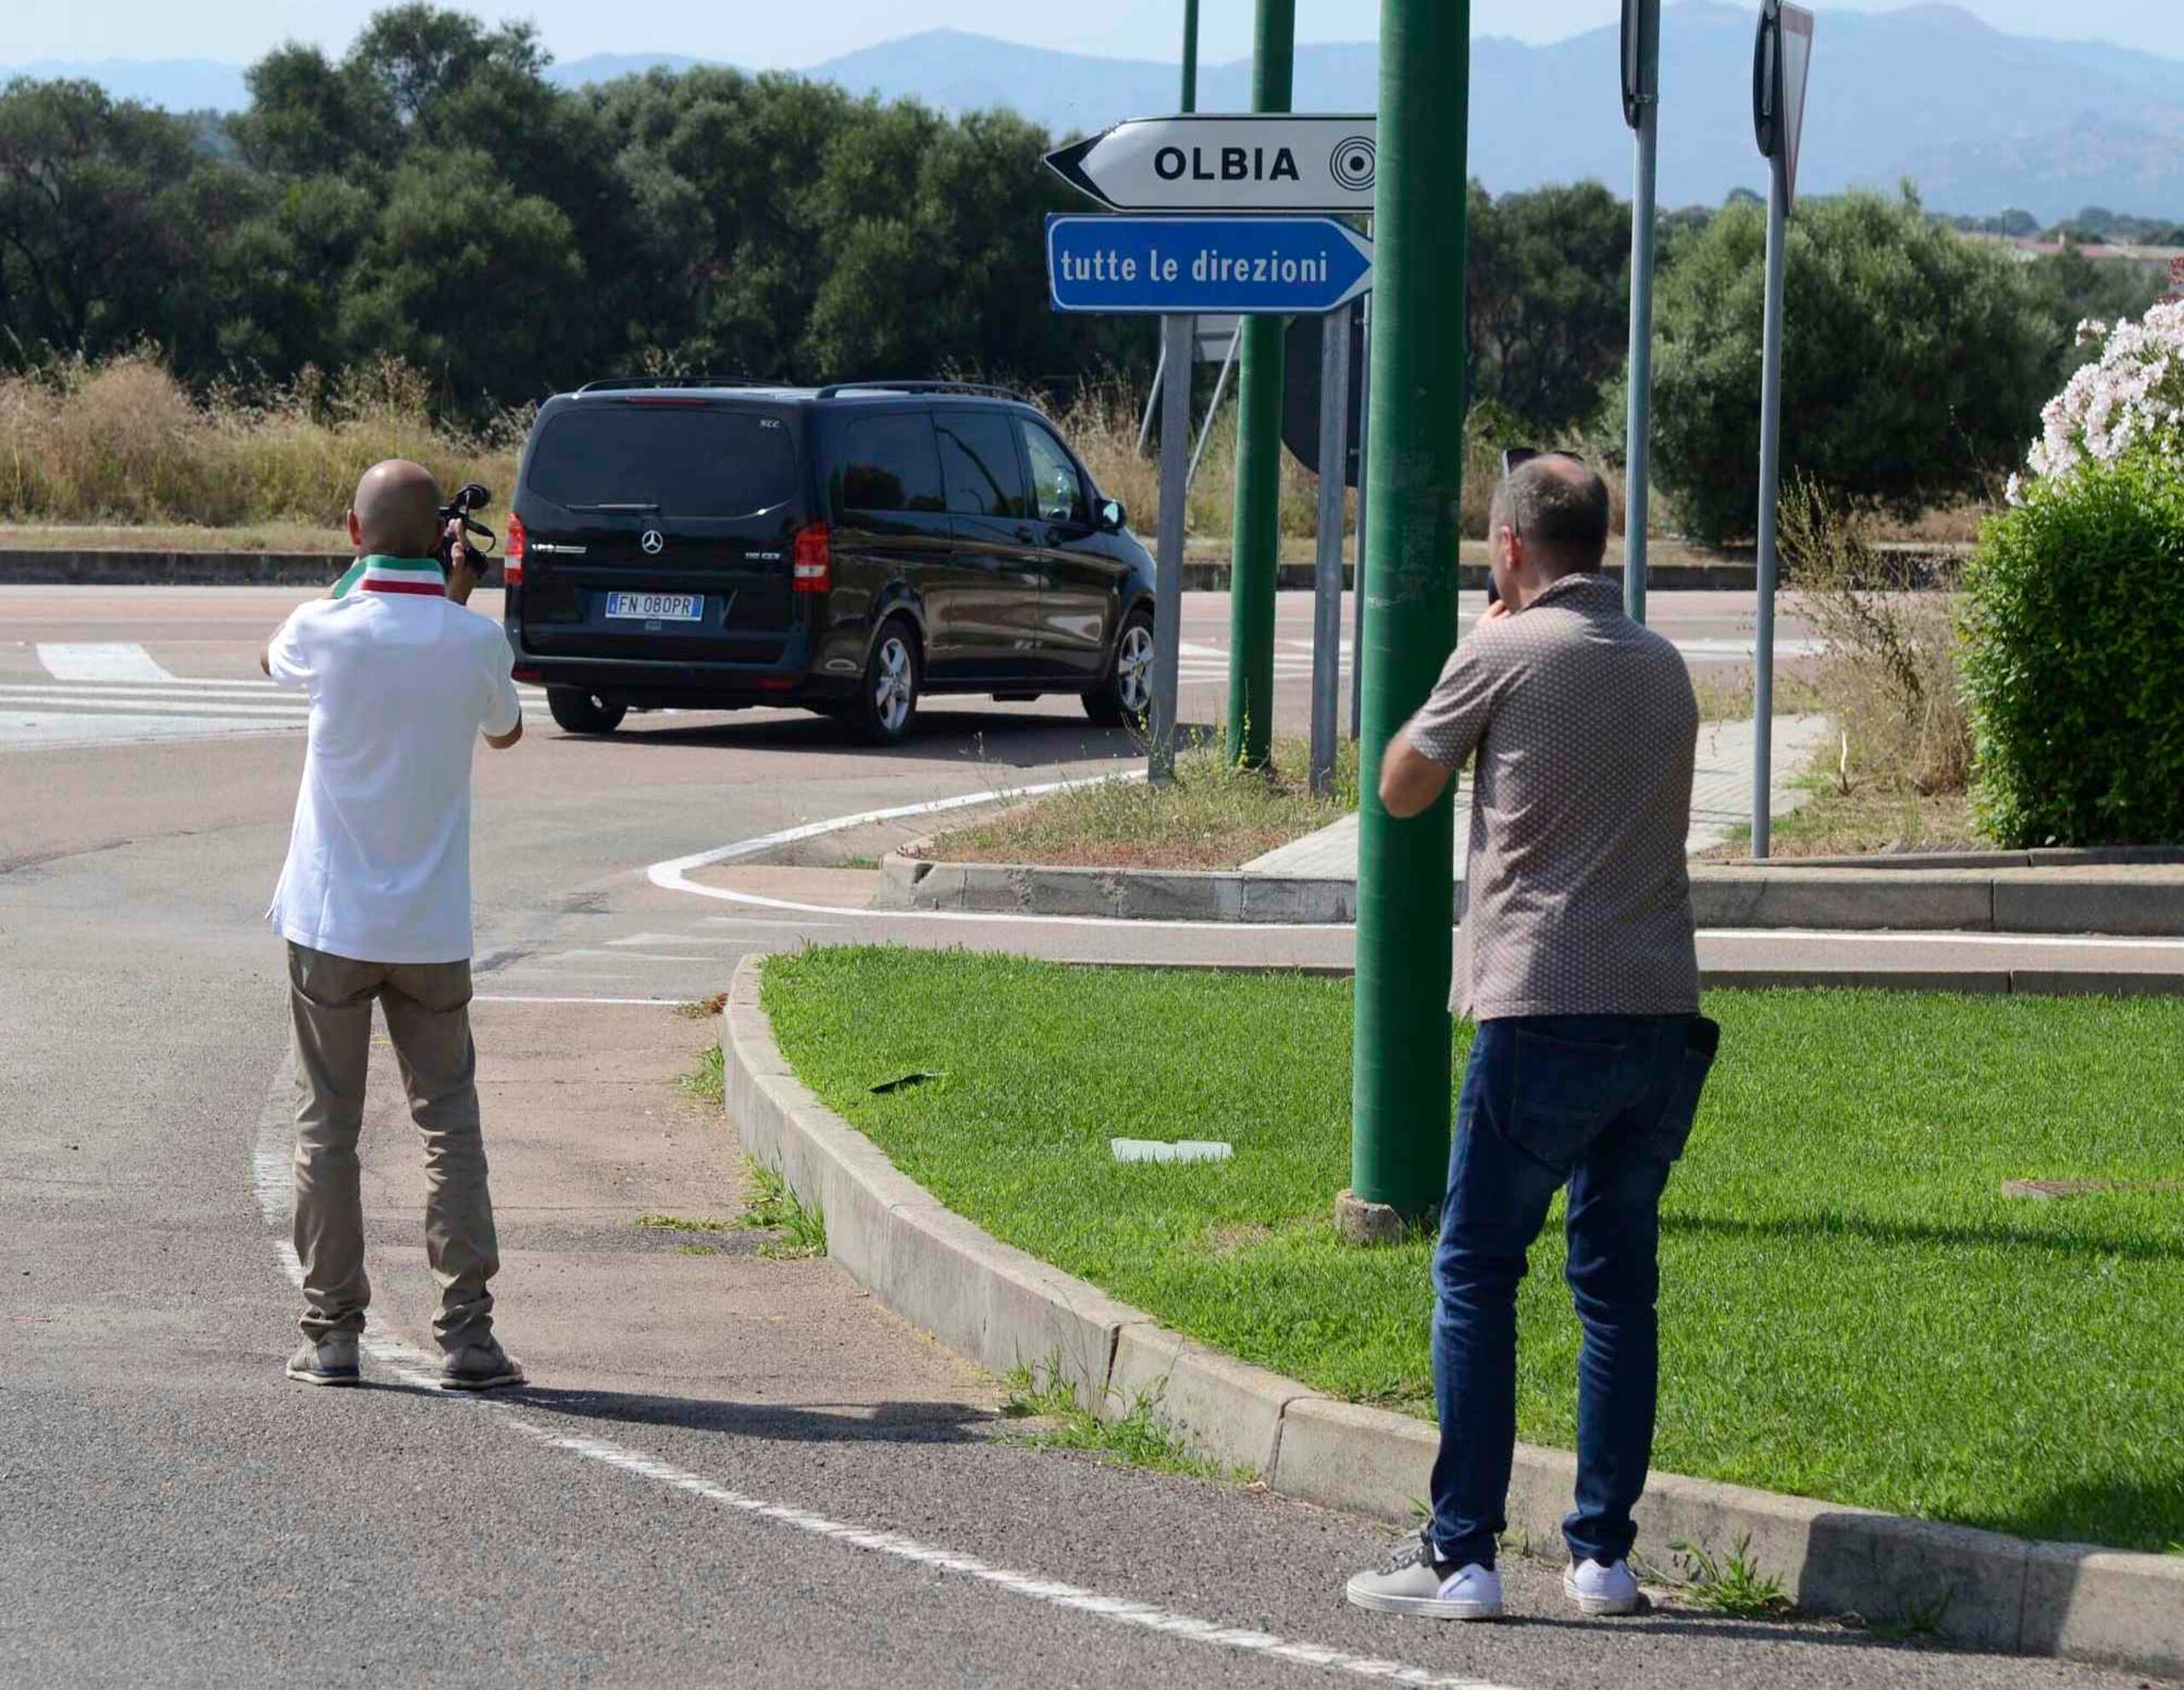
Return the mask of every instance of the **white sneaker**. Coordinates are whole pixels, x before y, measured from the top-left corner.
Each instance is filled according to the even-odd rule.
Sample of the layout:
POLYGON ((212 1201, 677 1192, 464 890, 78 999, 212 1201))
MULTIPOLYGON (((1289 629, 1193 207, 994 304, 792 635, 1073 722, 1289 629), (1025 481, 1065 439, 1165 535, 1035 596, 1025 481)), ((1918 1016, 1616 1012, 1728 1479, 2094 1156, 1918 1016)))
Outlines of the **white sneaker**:
POLYGON ((1623 1559, 1606 1566, 1589 1559, 1575 1562, 1565 1572, 1563 1583, 1565 1594, 1587 1616, 1621 1616, 1640 1612, 1643 1600, 1635 1577, 1623 1559))
POLYGON ((1443 1577, 1437 1572, 1422 1542, 1414 1541, 1399 1548, 1384 1571, 1359 1573, 1350 1581, 1345 1594, 1350 1603, 1373 1611, 1463 1621, 1496 1620, 1503 1617, 1502 1586, 1496 1571, 1472 1563, 1443 1577))

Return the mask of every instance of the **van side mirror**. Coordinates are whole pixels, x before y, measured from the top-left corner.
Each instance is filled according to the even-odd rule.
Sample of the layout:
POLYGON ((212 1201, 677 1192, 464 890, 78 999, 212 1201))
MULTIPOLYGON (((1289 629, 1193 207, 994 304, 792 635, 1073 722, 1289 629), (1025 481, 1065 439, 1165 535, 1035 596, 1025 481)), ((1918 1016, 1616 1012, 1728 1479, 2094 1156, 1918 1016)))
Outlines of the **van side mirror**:
POLYGON ((1107 498, 1098 508, 1098 526, 1103 532, 1119 533, 1124 529, 1127 518, 1125 508, 1120 501, 1107 498))

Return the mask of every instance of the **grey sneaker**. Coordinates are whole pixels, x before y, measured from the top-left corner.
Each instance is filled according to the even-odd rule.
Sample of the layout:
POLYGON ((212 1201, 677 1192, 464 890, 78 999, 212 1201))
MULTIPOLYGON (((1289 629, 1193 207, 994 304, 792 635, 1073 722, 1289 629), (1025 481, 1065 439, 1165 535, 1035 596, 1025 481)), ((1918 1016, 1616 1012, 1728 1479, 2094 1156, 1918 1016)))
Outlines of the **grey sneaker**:
POLYGON ((288 1362, 286 1370, 288 1379, 313 1385, 351 1385, 359 1382, 358 1344, 356 1334, 339 1331, 316 1340, 307 1339, 288 1362))
POLYGON ((490 1336, 449 1353, 443 1362, 439 1382, 442 1389, 481 1391, 525 1384, 526 1378, 520 1364, 507 1354, 496 1338, 490 1336))
POLYGON ((1398 1547, 1385 1571, 1359 1573, 1349 1582, 1345 1594, 1350 1603, 1376 1612, 1404 1613, 1434 1618, 1471 1621, 1499 1620, 1503 1615, 1502 1591, 1497 1572, 1478 1564, 1467 1565, 1444 1576, 1438 1572, 1422 1538, 1398 1547))

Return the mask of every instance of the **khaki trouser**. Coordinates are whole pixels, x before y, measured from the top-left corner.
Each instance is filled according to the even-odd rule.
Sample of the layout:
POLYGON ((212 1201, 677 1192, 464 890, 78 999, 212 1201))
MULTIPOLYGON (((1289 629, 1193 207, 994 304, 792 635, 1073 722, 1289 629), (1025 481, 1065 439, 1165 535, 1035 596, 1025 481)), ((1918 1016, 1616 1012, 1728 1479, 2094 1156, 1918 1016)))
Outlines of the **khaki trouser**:
POLYGON ((361 1332, 369 1300, 357 1150, 363 1116, 374 1000, 379 1001, 404 1077, 413 1118, 425 1137, 427 1170, 426 1244, 429 1264, 442 1292, 434 1333, 449 1352, 490 1335, 493 1300, 487 1284, 499 1267, 475 1081, 475 1054, 467 1013, 472 991, 468 961, 426 965, 380 964, 349 960, 290 943, 288 951, 299 1100, 294 1171, 293 1242, 302 1266, 306 1310, 300 1327, 314 1340, 333 1332, 361 1332))

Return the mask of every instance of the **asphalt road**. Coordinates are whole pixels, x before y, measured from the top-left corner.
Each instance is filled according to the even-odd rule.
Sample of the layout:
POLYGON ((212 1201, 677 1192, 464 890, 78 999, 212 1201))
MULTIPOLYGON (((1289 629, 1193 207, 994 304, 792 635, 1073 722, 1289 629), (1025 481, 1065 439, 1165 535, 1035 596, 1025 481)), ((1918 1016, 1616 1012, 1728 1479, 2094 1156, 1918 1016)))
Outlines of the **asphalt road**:
MULTIPOLYGON (((711 1257, 647 1241, 630 1224, 648 1209, 728 1213, 737 1159, 729 1132, 673 1091, 705 1031, 659 1006, 720 989, 741 954, 809 938, 992 944, 1082 955, 1188 955, 1267 938, 1036 924, 874 923, 855 907, 856 870, 711 870, 741 902, 656 884, 646 868, 806 822, 1104 766, 1127 749, 1064 706, 947 709, 907 752, 852 752, 820 720, 780 713, 652 718, 603 743, 565 740, 537 711, 523 746, 481 760, 475 847, 487 1130, 508 1241, 502 1328, 537 1388, 494 1403, 451 1400, 414 1385, 427 1304, 415 1238, 415 1154, 382 1074, 366 1149, 377 1337, 368 1391, 313 1393, 282 1378, 297 1305, 279 1251, 285 1025, 281 950, 258 920, 282 854, 303 745, 299 721, 253 684, 255 648, 295 594, 0 589, 0 1681, 10 1684, 262 1683, 1298 1684, 1359 1676, 1513 1687, 2121 1685, 2140 1681, 2074 1667, 1916 1649, 1829 1623, 1735 1623, 1675 1611, 1638 1623, 1581 1622, 1564 1609, 1551 1565, 1512 1562, 1513 1623, 1489 1629, 1409 1623, 1348 1609, 1339 1585, 1389 1542, 1377 1528, 1241 1487, 1152 1475, 1024 1446, 995 1413, 997 1389, 874 1308, 826 1262, 774 1262, 725 1242, 711 1257)), ((1692 636, 1734 638, 1734 607, 1692 605, 1692 636)), ((1219 647, 1222 607, 1195 601, 1187 641, 1219 647)))

